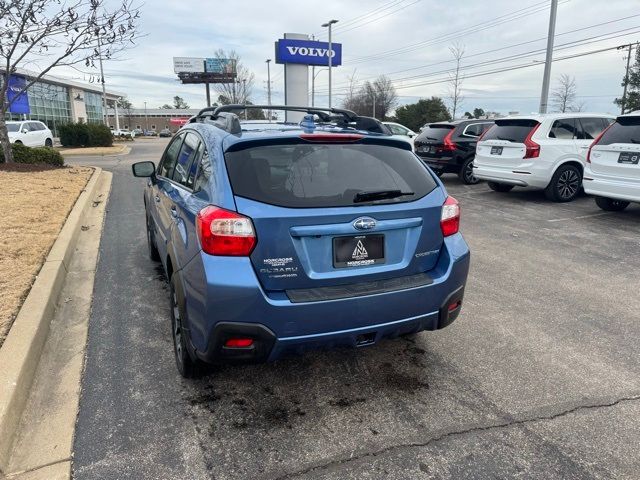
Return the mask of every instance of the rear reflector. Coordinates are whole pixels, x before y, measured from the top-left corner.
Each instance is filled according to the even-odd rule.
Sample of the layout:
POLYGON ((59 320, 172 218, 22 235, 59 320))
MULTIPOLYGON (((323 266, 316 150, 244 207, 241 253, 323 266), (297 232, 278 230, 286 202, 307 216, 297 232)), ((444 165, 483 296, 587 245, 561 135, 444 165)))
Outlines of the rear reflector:
POLYGON ((219 256, 249 256, 257 242, 256 236, 251 219, 234 212, 214 206, 207 206, 199 212, 196 218, 196 228, 202 249, 207 254, 219 256))
POLYGON ((301 134, 300 137, 302 139, 309 142, 328 143, 351 143, 356 142, 364 138, 364 136, 359 134, 320 133, 319 133, 317 134, 301 134))
POLYGON ((440 224, 443 235, 445 237, 455 234, 459 231, 460 215, 460 208, 456 199, 450 196, 448 196, 442 207, 440 224))
POLYGON ((253 346, 253 339, 249 338, 231 338, 225 342, 224 346, 228 348, 247 348, 253 346))
POLYGON ((455 310, 462 305, 460 300, 458 301, 453 303, 448 306, 448 311, 451 312, 455 310))

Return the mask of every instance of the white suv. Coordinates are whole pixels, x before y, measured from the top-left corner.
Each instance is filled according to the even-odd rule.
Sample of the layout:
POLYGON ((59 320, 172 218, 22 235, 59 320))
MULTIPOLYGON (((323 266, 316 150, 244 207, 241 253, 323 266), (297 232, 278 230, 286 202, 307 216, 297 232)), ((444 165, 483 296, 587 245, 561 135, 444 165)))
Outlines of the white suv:
POLYGON ((584 176, 584 186, 585 192, 596 196, 596 204, 605 211, 622 211, 632 202, 640 202, 640 111, 629 114, 621 116, 592 144, 587 156, 587 161, 584 176))
POLYGON ((552 114, 510 117, 496 120, 494 126, 483 135, 477 145, 474 163, 474 173, 477 178, 487 180, 490 188, 496 191, 508 192, 515 186, 532 187, 544 189, 547 197, 553 201, 564 202, 573 200, 580 191, 587 152, 590 145, 607 126, 614 121, 614 117, 602 114, 570 113, 552 114))
POLYGON ((53 147, 53 134, 43 122, 37 121, 7 121, 6 123, 8 131, 8 135, 11 143, 23 143, 25 146, 34 147, 42 146, 53 147))

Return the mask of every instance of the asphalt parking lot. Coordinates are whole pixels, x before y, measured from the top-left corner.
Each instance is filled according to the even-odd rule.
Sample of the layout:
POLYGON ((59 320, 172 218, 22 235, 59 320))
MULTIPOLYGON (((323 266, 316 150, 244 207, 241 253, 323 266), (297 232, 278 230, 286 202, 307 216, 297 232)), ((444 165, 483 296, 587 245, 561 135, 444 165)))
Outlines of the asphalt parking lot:
POLYGON ((551 204, 542 193, 517 190, 505 195, 493 192, 484 184, 463 187, 454 175, 442 179, 462 205, 462 231, 472 250, 472 263, 462 315, 448 328, 361 349, 311 353, 266 365, 215 367, 208 376, 192 382, 181 379, 174 365, 169 323, 168 292, 160 267, 147 259, 142 201, 143 180, 131 177, 130 164, 142 160, 157 160, 167 140, 137 140, 129 156, 74 158, 68 162, 98 165, 114 173, 96 278, 82 395, 75 442, 74 475, 76 479, 133 478, 192 479, 232 479, 637 478, 640 467, 640 370, 638 347, 640 335, 640 205, 633 205, 622 213, 601 212, 587 196, 569 204, 551 204))

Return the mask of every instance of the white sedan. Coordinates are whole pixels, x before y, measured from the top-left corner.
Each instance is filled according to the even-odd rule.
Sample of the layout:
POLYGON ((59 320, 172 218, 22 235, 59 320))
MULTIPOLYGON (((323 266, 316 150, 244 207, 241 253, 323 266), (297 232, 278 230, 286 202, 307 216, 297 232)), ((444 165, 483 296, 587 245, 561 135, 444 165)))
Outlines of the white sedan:
POLYGON ((413 151, 414 147, 413 139, 417 134, 413 131, 401 124, 393 122, 383 122, 391 131, 394 137, 400 138, 407 141, 411 144, 413 151))
POLYGON ((9 139, 11 143, 19 143, 31 147, 37 147, 42 146, 53 147, 53 134, 43 122, 37 121, 6 121, 9 139))

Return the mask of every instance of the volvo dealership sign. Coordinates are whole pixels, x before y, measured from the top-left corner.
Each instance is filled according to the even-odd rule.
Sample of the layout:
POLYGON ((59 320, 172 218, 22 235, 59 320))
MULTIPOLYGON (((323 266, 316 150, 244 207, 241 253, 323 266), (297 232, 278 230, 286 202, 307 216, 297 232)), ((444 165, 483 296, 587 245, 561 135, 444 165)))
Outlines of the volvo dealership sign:
POLYGON ((293 63, 306 65, 329 66, 329 55, 331 59, 332 66, 336 66, 341 65, 342 53, 342 45, 338 43, 332 43, 332 47, 330 52, 328 42, 291 39, 281 39, 276 42, 276 63, 289 64, 293 63))

